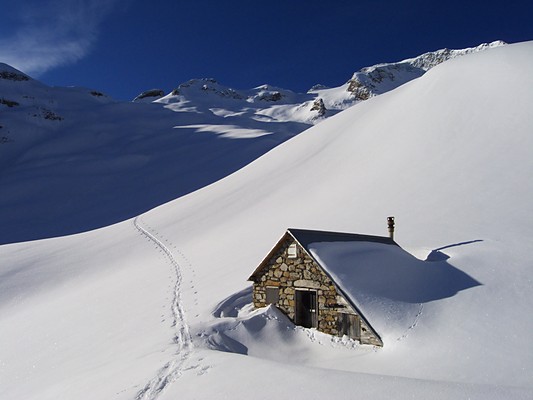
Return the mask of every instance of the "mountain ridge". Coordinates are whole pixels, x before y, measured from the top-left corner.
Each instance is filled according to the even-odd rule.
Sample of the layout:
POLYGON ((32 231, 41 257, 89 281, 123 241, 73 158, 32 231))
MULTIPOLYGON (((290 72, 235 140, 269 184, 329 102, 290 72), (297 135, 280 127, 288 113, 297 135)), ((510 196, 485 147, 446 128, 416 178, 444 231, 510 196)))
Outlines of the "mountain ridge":
MULTIPOLYGON (((222 98, 230 98, 236 100, 242 100, 251 105, 263 101, 291 107, 305 108, 309 111, 313 111, 309 104, 320 100, 324 105, 324 112, 304 118, 302 122, 317 122, 326 115, 325 110, 329 111, 327 116, 331 116, 338 112, 376 95, 385 93, 421 76, 432 68, 446 61, 469 54, 507 45, 504 41, 494 41, 489 43, 483 43, 475 47, 460 49, 450 49, 446 48, 424 53, 416 57, 406 59, 396 62, 380 63, 365 67, 354 73, 350 79, 341 86, 329 88, 319 84, 315 85, 305 93, 297 93, 289 90, 266 84, 248 90, 238 90, 222 85, 213 78, 202 78, 192 79, 179 85, 167 95, 160 89, 143 92, 132 101, 146 99, 146 93, 153 93, 146 101, 179 102, 180 98, 172 98, 182 96, 181 101, 192 103, 199 98, 189 89, 192 87, 207 93, 215 94, 222 98)), ((215 107, 217 102, 216 97, 209 99, 215 107)))
MULTIPOLYGON (((333 116, 349 105, 358 103, 346 84, 337 88, 317 89, 311 93, 300 94, 267 84, 248 90, 237 91, 220 84, 212 78, 190 80, 156 101, 147 93, 140 101, 147 104, 117 101, 96 90, 79 87, 50 87, 3 63, 0 68, 0 110, 2 114, 0 125, 0 185, 5 188, 0 194, 0 218, 11 230, 0 232, 0 244, 75 233, 108 225, 134 216, 149 209, 208 185, 241 168, 261 155, 312 126, 333 116), (53 184, 31 181, 34 175, 53 176, 53 184), (79 207, 87 196, 94 196, 95 202, 89 207, 79 207), (142 189, 146 183, 158 194, 151 197, 142 189), (147 168, 152 174, 144 176, 138 168, 147 168), (160 156, 154 152, 158 145, 164 150, 160 156), (174 181, 175 185, 168 185, 163 177, 174 181), (189 148, 181 146, 182 140, 186 140, 189 148), (117 191, 116 187, 125 187, 124 192, 117 191)), ((152 89, 151 94, 160 95, 160 91, 152 89)))

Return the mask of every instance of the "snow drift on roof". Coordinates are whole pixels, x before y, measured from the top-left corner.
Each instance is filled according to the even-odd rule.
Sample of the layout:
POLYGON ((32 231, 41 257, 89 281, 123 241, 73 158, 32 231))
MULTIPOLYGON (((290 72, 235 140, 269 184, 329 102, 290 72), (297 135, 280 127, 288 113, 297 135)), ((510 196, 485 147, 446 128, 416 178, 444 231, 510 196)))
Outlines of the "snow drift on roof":
POLYGON ((309 243, 307 247, 311 254, 322 266, 348 298, 360 311, 385 342, 392 339, 398 339, 414 325, 425 303, 453 296, 459 291, 480 285, 478 281, 444 261, 431 262, 419 260, 398 246, 366 240, 309 243))

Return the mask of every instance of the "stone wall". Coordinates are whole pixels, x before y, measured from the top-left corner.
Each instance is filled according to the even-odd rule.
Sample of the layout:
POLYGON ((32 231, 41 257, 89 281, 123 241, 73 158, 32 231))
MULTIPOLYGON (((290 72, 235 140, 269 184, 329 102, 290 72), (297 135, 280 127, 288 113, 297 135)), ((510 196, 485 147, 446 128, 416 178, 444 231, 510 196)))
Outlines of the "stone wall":
MULTIPOLYGON (((312 258, 297 244, 297 258, 289 258, 288 249, 291 244, 296 243, 288 233, 285 238, 264 265, 262 269, 254 274, 253 278, 254 282, 253 297, 254 306, 258 308, 267 306, 266 287, 277 287, 279 291, 279 300, 274 304, 294 322, 295 316, 295 293, 297 289, 308 289, 315 290, 317 295, 317 329, 322 332, 333 335, 339 335, 342 313, 357 314, 337 290, 334 284, 312 258)), ((361 343, 381 345, 379 340, 364 322, 361 318, 361 343)))

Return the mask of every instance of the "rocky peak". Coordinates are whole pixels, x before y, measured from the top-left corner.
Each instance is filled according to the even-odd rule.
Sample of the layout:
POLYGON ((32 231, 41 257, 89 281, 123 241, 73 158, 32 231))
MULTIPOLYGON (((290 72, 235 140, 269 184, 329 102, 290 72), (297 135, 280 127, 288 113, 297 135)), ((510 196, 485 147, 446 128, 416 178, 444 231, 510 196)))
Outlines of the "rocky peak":
POLYGON ((176 96, 181 95, 186 95, 194 92, 195 93, 202 92, 208 94, 214 94, 224 98, 241 99, 245 98, 240 93, 233 89, 219 84, 215 79, 211 78, 200 78, 198 79, 192 79, 184 83, 180 84, 177 88, 172 91, 172 95, 176 96))
POLYGON ((267 91, 269 92, 264 92, 260 95, 256 98, 261 101, 274 102, 281 100, 284 96, 278 91, 267 91))
POLYGON ((307 92, 308 93, 314 92, 320 90, 328 89, 329 88, 325 85, 321 84, 316 84, 312 86, 307 92))
POLYGON ((152 89, 145 91, 140 94, 134 98, 133 102, 138 102, 142 100, 147 101, 153 101, 164 96, 164 91, 161 89, 152 89))
POLYGON ((476 47, 468 48, 459 50, 443 49, 423 54, 414 58, 404 60, 394 63, 383 63, 363 68, 355 73, 347 83, 347 91, 351 92, 355 101, 365 100, 373 96, 384 93, 412 80, 421 76, 430 69, 448 60, 468 54, 473 53, 500 46, 507 44, 501 41, 496 41, 489 43, 484 43, 476 47))
POLYGON ((29 76, 6 64, 0 63, 0 79, 5 80, 17 82, 25 81, 29 81, 31 79, 29 76))
POLYGON ((317 113, 317 117, 321 117, 324 116, 327 110, 322 99, 322 98, 319 97, 315 99, 312 106, 310 110, 312 111, 316 111, 317 113))
POLYGON ((475 47, 456 50, 444 48, 433 52, 425 53, 415 58, 404 60, 403 63, 406 63, 416 68, 419 68, 427 71, 445 61, 468 54, 486 50, 487 49, 502 46, 508 44, 502 41, 495 41, 490 43, 483 43, 475 47))
POLYGON ((247 101, 250 103, 259 102, 270 102, 285 103, 283 104, 294 102, 296 97, 295 93, 289 90, 266 84, 265 84, 248 91, 247 101))

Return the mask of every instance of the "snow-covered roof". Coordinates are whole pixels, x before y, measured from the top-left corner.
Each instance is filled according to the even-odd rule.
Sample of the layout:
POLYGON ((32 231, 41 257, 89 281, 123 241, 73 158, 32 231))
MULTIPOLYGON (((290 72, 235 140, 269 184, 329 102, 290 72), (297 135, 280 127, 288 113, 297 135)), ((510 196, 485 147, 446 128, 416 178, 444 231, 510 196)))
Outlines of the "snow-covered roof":
POLYGON ((479 285, 474 279, 443 260, 437 261, 421 261, 401 248, 398 244, 388 237, 294 229, 289 229, 288 233, 311 255, 330 277, 349 302, 361 313, 384 342, 401 338, 415 326, 421 314, 424 303, 453 296, 460 290, 479 285))
POLYGON ((311 230, 290 228, 287 230, 307 251, 310 243, 318 242, 369 242, 386 244, 399 246, 394 240, 388 237, 369 235, 350 233, 326 231, 311 230))

